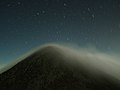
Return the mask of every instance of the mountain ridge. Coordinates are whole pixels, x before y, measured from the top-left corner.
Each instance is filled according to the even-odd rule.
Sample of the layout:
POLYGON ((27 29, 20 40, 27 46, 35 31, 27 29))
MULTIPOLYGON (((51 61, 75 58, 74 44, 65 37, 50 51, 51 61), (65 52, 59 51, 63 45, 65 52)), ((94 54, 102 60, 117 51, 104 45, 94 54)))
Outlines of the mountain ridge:
POLYGON ((1 90, 43 90, 85 90, 120 90, 120 83, 116 80, 109 76, 105 76, 102 74, 97 74, 90 71, 84 65, 80 64, 80 67, 75 63, 70 62, 72 63, 67 62, 72 58, 66 57, 65 56, 64 50, 62 50, 60 46, 54 45, 48 45, 35 52, 29 56, 19 62, 11 68, 1 74, 0 75, 0 84, 1 90))

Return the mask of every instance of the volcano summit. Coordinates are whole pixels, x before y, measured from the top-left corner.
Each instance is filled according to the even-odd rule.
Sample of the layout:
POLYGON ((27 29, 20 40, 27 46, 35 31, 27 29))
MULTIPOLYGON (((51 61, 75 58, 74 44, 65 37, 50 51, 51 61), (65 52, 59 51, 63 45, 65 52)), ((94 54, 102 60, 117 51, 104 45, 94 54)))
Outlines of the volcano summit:
POLYGON ((85 52, 73 50, 73 49, 59 45, 45 45, 45 46, 37 50, 28 56, 18 62, 7 70, 1 73, 0 76, 0 90, 120 90, 120 73, 119 68, 120 70, 120 65, 117 61, 107 60, 110 58, 104 58, 106 59, 101 58, 102 56, 103 55, 91 54, 85 52))

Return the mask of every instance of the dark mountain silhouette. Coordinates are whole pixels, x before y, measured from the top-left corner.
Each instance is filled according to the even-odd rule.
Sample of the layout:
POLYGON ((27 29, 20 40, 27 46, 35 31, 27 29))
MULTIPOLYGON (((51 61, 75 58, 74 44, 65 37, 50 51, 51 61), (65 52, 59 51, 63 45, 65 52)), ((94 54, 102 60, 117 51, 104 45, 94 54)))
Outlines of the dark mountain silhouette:
POLYGON ((79 67, 74 63, 69 63, 67 59, 71 59, 69 58, 65 58, 65 56, 61 49, 59 47, 53 46, 47 46, 37 51, 23 60, 22 60, 18 63, 8 70, 0 74, 0 90, 120 90, 120 83, 114 78, 106 74, 97 74, 89 71, 89 69, 88 69, 81 64, 79 67))

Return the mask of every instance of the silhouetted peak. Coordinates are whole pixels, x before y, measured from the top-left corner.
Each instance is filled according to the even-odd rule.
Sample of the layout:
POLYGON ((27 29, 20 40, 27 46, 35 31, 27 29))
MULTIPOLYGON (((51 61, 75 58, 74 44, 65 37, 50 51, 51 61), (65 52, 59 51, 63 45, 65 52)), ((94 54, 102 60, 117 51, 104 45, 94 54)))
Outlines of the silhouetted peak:
MULTIPOLYGON (((78 63, 76 59, 78 59, 78 57, 74 58, 76 57, 71 58, 72 54, 73 54, 74 57, 74 53, 71 54, 67 56, 68 53, 70 53, 68 49, 65 47, 59 45, 49 44, 51 45, 46 45, 40 48, 41 49, 36 49, 33 53, 22 60, 14 66, 5 72, 0 75, 0 90, 89 90, 120 90, 119 82, 115 78, 108 75, 103 72, 100 72, 100 74, 98 74, 94 72, 89 70, 89 65, 88 67, 89 62, 87 65, 83 65, 82 60, 83 60, 80 56, 79 60, 82 61, 78 63), (79 66, 79 67, 77 66, 78 64, 79 66)), ((88 60, 84 60, 86 64, 88 62, 89 58, 85 58, 88 60)))

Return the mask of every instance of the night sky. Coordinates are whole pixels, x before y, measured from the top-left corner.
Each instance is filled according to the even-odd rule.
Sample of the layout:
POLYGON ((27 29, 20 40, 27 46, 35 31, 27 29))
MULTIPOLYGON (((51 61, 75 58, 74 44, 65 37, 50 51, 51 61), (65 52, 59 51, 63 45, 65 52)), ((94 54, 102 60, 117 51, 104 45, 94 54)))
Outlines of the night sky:
POLYGON ((73 43, 81 47, 92 45, 100 50, 107 52, 120 52, 120 47, 119 49, 120 43, 120 0, 0 0, 0 63, 4 63, 13 60, 37 46, 42 45, 46 43, 73 43))

